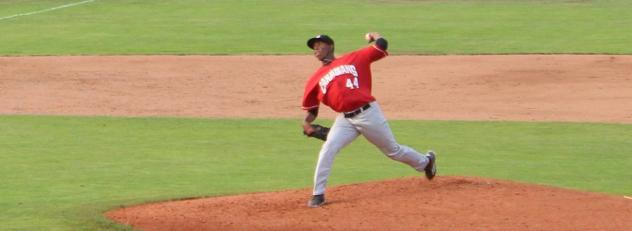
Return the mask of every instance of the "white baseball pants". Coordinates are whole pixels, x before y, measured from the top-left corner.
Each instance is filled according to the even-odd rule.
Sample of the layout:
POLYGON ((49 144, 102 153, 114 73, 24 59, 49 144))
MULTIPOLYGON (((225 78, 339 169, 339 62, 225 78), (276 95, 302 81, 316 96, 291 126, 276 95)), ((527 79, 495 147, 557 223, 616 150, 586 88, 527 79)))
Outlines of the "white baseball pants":
POLYGON ((374 101, 370 105, 371 107, 359 114, 351 118, 345 118, 343 113, 340 113, 332 126, 327 139, 322 146, 319 155, 315 171, 313 195, 317 195, 324 194, 328 178, 335 158, 341 149, 350 143, 361 134, 390 158, 406 164, 418 171, 423 172, 430 159, 409 147, 397 143, 378 103, 374 101))

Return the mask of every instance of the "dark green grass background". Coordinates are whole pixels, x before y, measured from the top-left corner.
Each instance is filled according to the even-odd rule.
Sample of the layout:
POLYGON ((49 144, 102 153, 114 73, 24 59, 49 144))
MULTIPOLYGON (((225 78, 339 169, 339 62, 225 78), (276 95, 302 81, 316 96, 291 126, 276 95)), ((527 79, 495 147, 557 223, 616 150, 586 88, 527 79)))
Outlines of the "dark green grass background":
MULTIPOLYGON (((305 39, 318 33, 327 33, 335 37, 338 52, 348 51, 363 45, 363 34, 368 31, 381 31, 390 42, 390 51, 395 54, 597 53, 628 54, 632 53, 632 31, 626 28, 632 25, 632 1, 497 0, 442 1, 200 1, 98 0, 90 3, 39 14, 0 20, 0 55, 213 54, 308 54, 305 39)), ((312 174, 320 142, 302 137, 299 125, 301 120, 259 120, 18 116, 0 115, 0 230, 75 230, 122 229, 102 217, 102 212, 121 205, 179 198, 311 187, 312 174)), ((399 141, 422 150, 431 148, 439 151, 440 175, 471 175, 514 180, 620 195, 632 195, 632 126, 620 124, 485 122, 392 121, 391 125, 399 141)), ((336 162, 331 181, 332 185, 420 175, 383 155, 361 138, 343 151, 336 162)), ((80 1, 51 0, 0 0, 0 18, 80 1)))
MULTIPOLYGON (((237 53, 260 54, 308 54, 305 39, 318 33, 328 33, 336 39, 338 52, 354 49, 363 43, 363 35, 368 31, 380 31, 390 40, 392 53, 447 54, 548 53, 597 53, 628 54, 632 52, 632 30, 627 29, 632 23, 632 0, 614 0, 573 1, 569 0, 528 0, 408 1, 403 0, 385 1, 305 1, 297 0, 255 1, 220 1, 186 0, 182 1, 126 0, 98 0, 91 3, 35 15, 0 20, 0 54, 9 55, 106 54, 233 54, 237 53)), ((25 12, 30 12, 78 1, 44 0, 0 1, 0 18, 25 12)))

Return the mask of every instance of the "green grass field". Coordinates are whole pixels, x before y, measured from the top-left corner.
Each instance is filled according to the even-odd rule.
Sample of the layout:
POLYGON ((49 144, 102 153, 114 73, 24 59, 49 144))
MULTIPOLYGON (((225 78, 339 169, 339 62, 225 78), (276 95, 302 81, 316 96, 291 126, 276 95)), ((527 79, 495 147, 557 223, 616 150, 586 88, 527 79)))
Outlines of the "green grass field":
MULTIPOLYGON (((101 212, 122 205, 169 199, 297 188, 310 188, 313 170, 320 142, 300 136, 299 120, 236 120, 212 119, 67 117, 23 116, 2 116, 0 120, 0 144, 2 148, 0 175, 4 176, 0 188, 2 212, 0 218, 3 228, 33 230, 106 229, 115 227, 102 218, 101 212)), ((632 194, 632 185, 628 183, 632 176, 632 155, 632 125, 560 123, 482 122, 392 121, 391 125, 400 142, 422 149, 432 148, 440 151, 440 175, 473 175, 530 182, 614 194, 632 194)), ((389 159, 362 138, 348 146, 338 158, 331 179, 332 185, 408 176, 421 175, 407 167, 389 159)))
MULTIPOLYGON (((79 1, 62 0, 0 0, 0 56, 30 55, 183 54, 306 54, 305 39, 318 33, 327 33, 335 37, 338 53, 359 47, 365 31, 381 31, 389 40, 392 54, 592 53, 632 54, 632 32, 626 29, 632 22, 631 1, 502 0, 492 1, 342 1, 332 4, 328 1, 144 1, 100 0, 58 10, 10 18, 9 16, 40 11, 79 1)), ((2 115, 0 119, 0 212, 0 230, 97 230, 126 229, 102 218, 102 212, 120 205, 181 198, 310 187, 319 141, 300 136, 300 120, 261 120, 23 116, 2 115)), ((393 129, 400 142, 422 150, 432 148, 440 153, 440 175, 472 175, 529 182, 620 195, 632 195, 632 155, 632 125, 606 124, 499 122, 391 121, 393 129)), ((344 150, 338 159, 331 179, 332 185, 418 175, 407 167, 386 158, 361 138, 344 150)))
MULTIPOLYGON (((306 39, 318 33, 328 33, 335 38, 340 52, 357 48, 367 31, 381 31, 391 42, 391 51, 395 54, 413 53, 420 54, 467 54, 528 53, 597 53, 628 54, 632 52, 632 30, 624 29, 632 24, 632 1, 622 0, 571 1, 565 0, 499 0, 439 1, 336 1, 298 1, 288 0, 266 1, 211 1, 195 0, 173 1, 145 1, 97 0, 90 3, 39 14, 0 20, 0 55, 112 54, 304 54, 309 52, 304 44, 306 39)), ((80 0, 9 0, 0 2, 0 18, 22 13, 46 9, 80 0)))

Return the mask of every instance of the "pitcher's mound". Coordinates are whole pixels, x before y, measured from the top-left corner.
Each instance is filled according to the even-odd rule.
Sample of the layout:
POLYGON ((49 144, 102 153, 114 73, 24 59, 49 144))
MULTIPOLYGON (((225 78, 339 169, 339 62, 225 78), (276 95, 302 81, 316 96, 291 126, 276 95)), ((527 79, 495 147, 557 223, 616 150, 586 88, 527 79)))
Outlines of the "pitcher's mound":
POLYGON ((321 208, 309 209, 307 205, 311 191, 306 189, 280 192, 250 194, 167 202, 120 209, 106 214, 111 219, 144 230, 627 230, 632 226, 632 200, 621 197, 542 186, 470 177, 438 177, 430 182, 421 177, 332 187, 326 194, 327 203, 321 208))

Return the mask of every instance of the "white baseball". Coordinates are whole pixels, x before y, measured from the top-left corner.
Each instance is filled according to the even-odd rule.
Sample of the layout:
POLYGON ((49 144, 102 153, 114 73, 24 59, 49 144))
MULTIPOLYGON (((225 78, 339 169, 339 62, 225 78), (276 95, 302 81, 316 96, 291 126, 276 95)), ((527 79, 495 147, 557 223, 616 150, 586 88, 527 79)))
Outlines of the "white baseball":
POLYGON ((368 42, 372 42, 374 38, 373 37, 371 34, 372 33, 367 33, 365 34, 365 38, 368 42))

